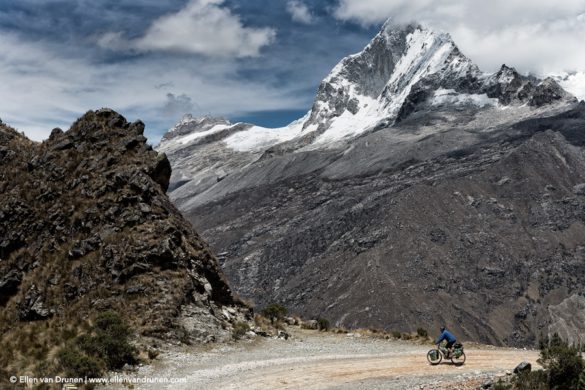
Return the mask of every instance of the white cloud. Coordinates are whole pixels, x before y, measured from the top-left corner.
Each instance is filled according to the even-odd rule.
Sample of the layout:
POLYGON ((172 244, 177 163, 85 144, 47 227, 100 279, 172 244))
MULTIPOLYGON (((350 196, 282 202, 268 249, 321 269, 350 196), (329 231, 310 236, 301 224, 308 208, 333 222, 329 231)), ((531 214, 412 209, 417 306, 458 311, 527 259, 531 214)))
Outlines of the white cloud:
POLYGON ((305 24, 310 24, 314 22, 314 18, 306 4, 299 0, 288 0, 286 7, 287 11, 291 16, 293 21, 305 24))
MULTIPOLYGON (((188 113, 193 113, 196 108, 196 104, 193 103, 191 98, 185 94, 181 94, 177 96, 174 94, 169 92, 166 95, 167 100, 162 109, 162 114, 166 116, 171 118, 176 119, 188 113)), ((158 85, 154 88, 160 89, 158 85)))
POLYGON ((115 50, 128 50, 132 48, 130 42, 125 40, 121 32, 109 32, 97 37, 97 43, 100 47, 115 50))
POLYGON ((112 64, 96 64, 85 58, 65 58, 58 49, 53 49, 36 42, 25 41, 15 35, 3 34, 0 44, 0 53, 10 53, 10 55, 0 55, 0 96, 4 97, 0 106, 0 118, 6 123, 22 131, 34 140, 47 138, 53 127, 69 128, 72 122, 88 110, 110 107, 126 116, 128 120, 142 119, 146 124, 146 130, 151 136, 170 128, 187 109, 194 108, 193 115, 208 114, 223 116, 234 116, 253 111, 289 109, 308 105, 301 96, 297 96, 281 85, 272 87, 252 81, 242 81, 234 77, 236 65, 228 61, 186 58, 174 60, 172 68, 165 57, 143 57, 112 64), (167 116, 172 111, 176 111, 177 117, 167 116))
POLYGON ((340 0, 334 14, 338 19, 355 21, 364 25, 369 25, 382 22, 389 18, 398 23, 420 22, 438 30, 449 32, 462 51, 479 64, 483 69, 491 71, 504 62, 522 71, 543 74, 571 70, 585 71, 585 52, 584 48, 585 36, 585 0, 565 0, 552 2, 547 0, 495 0, 489 1, 461 0, 340 0))
POLYGON ((238 16, 234 14, 227 8, 221 6, 225 0, 191 0, 186 6, 177 12, 160 17, 151 24, 143 36, 136 39, 127 40, 118 32, 109 32, 97 39, 100 46, 116 50, 122 50, 133 49, 141 52, 156 51, 196 54, 213 57, 251 57, 258 56, 261 49, 274 41, 276 34, 274 29, 265 27, 261 28, 245 27, 238 16))

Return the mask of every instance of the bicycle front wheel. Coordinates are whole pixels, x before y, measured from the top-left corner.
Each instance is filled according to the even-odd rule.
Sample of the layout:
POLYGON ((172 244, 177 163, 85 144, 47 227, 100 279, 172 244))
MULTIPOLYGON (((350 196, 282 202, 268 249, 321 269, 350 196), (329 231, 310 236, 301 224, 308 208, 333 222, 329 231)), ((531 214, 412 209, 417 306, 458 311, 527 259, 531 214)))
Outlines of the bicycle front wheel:
POLYGON ((437 349, 432 349, 428 351, 427 355, 427 359, 431 365, 435 365, 439 364, 442 360, 442 356, 441 352, 437 349))

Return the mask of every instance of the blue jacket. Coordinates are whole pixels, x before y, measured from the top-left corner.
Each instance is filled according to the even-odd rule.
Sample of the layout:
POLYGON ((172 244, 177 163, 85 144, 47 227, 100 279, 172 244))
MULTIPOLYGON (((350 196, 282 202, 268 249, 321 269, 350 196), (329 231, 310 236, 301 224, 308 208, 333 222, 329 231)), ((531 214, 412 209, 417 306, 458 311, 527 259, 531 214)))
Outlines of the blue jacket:
POLYGON ((450 343, 456 341, 456 339, 453 334, 452 334, 447 330, 445 329, 439 337, 435 343, 436 344, 440 343, 444 340, 448 340, 446 341, 450 343))

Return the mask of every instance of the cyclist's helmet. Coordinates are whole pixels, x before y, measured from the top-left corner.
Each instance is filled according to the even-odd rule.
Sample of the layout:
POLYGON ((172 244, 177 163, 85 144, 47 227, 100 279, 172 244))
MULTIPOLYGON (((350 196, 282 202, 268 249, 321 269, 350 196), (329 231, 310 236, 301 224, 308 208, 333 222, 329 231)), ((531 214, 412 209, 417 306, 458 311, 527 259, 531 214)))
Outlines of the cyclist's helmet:
POLYGON ((445 326, 441 326, 440 331, 441 333, 445 331, 446 327, 445 329, 445 326))

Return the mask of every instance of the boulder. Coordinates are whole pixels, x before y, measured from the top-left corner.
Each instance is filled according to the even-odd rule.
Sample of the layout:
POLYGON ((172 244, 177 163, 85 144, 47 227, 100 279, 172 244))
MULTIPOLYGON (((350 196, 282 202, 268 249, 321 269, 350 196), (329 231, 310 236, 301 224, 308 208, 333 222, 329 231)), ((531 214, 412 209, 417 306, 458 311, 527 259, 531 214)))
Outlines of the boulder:
POLYGON ((45 307, 44 296, 35 285, 32 285, 27 292, 24 299, 18 303, 19 313, 18 311, 20 321, 34 321, 47 319, 53 315, 52 311, 45 307))
POLYGON ((573 193, 577 195, 585 195, 585 183, 581 183, 576 185, 573 187, 573 193))
POLYGON ((516 366, 514 369, 514 373, 516 374, 520 374, 524 372, 530 372, 532 367, 531 368, 531 363, 524 361, 516 366))

